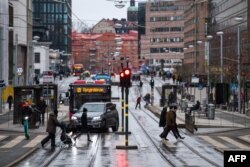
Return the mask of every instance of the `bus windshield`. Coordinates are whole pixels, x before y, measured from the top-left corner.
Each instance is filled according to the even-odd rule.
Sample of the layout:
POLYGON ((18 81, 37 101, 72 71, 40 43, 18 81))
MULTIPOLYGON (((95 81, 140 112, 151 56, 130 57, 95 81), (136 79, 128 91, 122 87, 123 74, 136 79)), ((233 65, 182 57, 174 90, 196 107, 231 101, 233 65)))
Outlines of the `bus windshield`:
POLYGON ((70 111, 72 111, 75 109, 79 109, 84 103, 89 102, 110 102, 111 100, 111 85, 109 84, 103 84, 87 83, 85 84, 70 84, 70 111))

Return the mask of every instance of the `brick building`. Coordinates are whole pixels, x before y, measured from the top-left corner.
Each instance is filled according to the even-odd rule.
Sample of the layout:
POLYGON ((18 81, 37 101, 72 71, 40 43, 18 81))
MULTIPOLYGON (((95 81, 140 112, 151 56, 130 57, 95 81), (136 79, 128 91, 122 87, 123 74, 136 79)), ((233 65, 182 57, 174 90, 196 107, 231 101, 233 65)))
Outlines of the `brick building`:
POLYGON ((134 70, 139 70, 138 53, 138 33, 135 31, 130 31, 130 34, 124 34, 118 35, 114 33, 110 32, 100 33, 96 34, 92 33, 93 34, 87 33, 82 33, 72 32, 72 48, 73 62, 76 64, 80 63, 84 65, 85 70, 91 71, 92 73, 111 72, 119 73, 121 69, 121 59, 123 56, 125 62, 127 57, 129 61, 129 67, 134 70), (116 41, 118 37, 122 39, 122 43, 120 46, 116 41))

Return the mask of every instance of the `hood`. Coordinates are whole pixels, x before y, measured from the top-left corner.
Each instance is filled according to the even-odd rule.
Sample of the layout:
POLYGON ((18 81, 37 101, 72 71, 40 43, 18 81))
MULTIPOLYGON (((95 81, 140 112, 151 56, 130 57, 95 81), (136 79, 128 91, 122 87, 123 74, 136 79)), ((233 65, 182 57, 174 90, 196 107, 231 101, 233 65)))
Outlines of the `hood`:
MULTIPOLYGON (((87 112, 87 117, 90 118, 99 116, 103 114, 103 112, 87 112)), ((78 112, 73 115, 74 116, 78 118, 80 118, 82 116, 82 112, 78 112)))

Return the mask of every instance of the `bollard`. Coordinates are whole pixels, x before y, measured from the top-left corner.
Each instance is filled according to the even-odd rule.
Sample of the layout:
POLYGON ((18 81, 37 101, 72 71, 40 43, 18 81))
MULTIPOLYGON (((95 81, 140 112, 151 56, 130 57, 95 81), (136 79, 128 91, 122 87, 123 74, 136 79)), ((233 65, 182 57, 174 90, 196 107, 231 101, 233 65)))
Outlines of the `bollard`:
POLYGON ((27 140, 30 138, 28 130, 29 130, 29 120, 28 122, 29 117, 27 116, 24 117, 24 122, 23 123, 25 136, 27 140))

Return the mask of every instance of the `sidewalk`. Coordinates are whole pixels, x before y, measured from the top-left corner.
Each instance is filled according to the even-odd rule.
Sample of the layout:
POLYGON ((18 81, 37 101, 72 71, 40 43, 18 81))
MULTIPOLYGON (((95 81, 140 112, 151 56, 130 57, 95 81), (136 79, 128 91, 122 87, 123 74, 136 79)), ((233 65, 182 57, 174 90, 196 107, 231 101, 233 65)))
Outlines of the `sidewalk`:
MULTIPOLYGON (((7 122, 0 124, 0 130, 5 131, 21 132, 25 131, 23 129, 23 125, 21 124, 13 124, 13 112, 9 112, 7 109, 6 111, 0 114, 0 119, 2 119, 4 117, 9 114, 9 122, 7 118, 6 121, 7 122)), ((68 119, 68 106, 60 105, 59 104, 58 113, 58 120, 61 121, 67 119, 68 119)), ((36 129, 29 129, 29 132, 32 133, 46 133, 47 119, 47 114, 45 114, 45 121, 44 126, 39 125, 41 126, 40 127, 36 129)))
MULTIPOLYGON (((231 128, 237 128, 250 127, 250 117, 247 116, 239 113, 235 112, 226 111, 221 109, 216 108, 215 111, 215 118, 213 119, 208 119, 208 118, 204 116, 200 116, 200 118, 196 113, 195 118, 195 123, 197 127, 201 127, 206 128, 210 127, 210 128, 214 127, 214 128, 218 127, 231 128)), ((177 111, 177 124, 181 125, 179 126, 184 126, 185 124, 185 113, 179 109, 177 111)), ((148 106, 148 109, 155 113, 156 115, 160 115, 161 113, 162 107, 159 106, 159 105, 156 105, 152 106, 148 106)))

